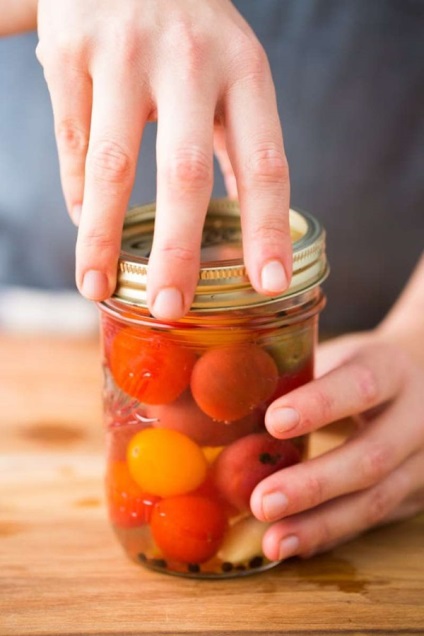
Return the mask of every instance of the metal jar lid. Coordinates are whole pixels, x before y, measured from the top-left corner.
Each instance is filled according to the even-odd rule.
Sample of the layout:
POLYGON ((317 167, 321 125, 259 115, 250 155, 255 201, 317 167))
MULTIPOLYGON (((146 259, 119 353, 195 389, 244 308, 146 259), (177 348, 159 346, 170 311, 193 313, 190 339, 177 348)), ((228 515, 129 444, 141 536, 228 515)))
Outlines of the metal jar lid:
MULTIPOLYGON (((215 199, 210 202, 203 231, 201 251, 201 267, 191 312, 219 311, 266 305, 287 298, 291 298, 317 286, 325 279, 328 273, 328 266, 325 250, 325 231, 317 220, 307 213, 290 209, 290 223, 293 247, 293 274, 290 287, 284 294, 270 298, 256 292, 250 284, 242 258, 242 241, 239 210, 238 203, 227 199, 215 199)), ((146 286, 149 256, 153 240, 155 204, 133 208, 127 213, 123 230, 121 253, 119 263, 117 286, 113 296, 116 300, 143 308, 147 307, 146 298, 146 286)))

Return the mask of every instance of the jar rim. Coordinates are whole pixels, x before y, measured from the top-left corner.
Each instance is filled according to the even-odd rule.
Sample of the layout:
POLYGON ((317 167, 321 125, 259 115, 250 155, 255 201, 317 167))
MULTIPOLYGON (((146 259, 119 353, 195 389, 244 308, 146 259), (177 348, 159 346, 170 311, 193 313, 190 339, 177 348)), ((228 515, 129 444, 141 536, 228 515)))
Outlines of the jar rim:
MULTIPOLYGON (((225 199, 213 199, 209 205, 202 236, 202 260, 194 298, 190 311, 196 313, 237 309, 259 306, 268 306, 285 299, 294 297, 321 284, 327 276, 329 271, 325 248, 325 231, 317 219, 308 213, 297 209, 290 209, 290 223, 293 251, 293 272, 291 284, 283 294, 270 297, 260 294, 251 286, 242 257, 242 242, 239 205, 236 201, 225 199)), ((124 222, 116 288, 112 298, 117 301, 147 309, 146 288, 149 256, 153 238, 154 223, 156 207, 154 203, 129 209, 124 222)))

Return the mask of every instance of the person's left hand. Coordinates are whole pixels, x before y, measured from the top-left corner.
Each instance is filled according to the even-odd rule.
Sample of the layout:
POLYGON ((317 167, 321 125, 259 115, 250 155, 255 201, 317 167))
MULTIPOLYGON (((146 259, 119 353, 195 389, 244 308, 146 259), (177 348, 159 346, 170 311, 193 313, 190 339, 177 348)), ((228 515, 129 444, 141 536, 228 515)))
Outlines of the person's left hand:
POLYGON ((251 506, 253 513, 260 521, 274 522, 264 535, 263 551, 271 561, 295 555, 306 556, 327 550, 374 526, 411 516, 424 508, 424 409, 423 405, 424 371, 401 347, 384 340, 374 331, 367 334, 346 336, 319 346, 317 360, 317 379, 281 397, 272 404, 266 414, 266 428, 275 438, 286 439, 309 433, 337 420, 353 415, 358 423, 357 431, 342 445, 322 455, 278 472, 262 481, 252 493, 251 506))

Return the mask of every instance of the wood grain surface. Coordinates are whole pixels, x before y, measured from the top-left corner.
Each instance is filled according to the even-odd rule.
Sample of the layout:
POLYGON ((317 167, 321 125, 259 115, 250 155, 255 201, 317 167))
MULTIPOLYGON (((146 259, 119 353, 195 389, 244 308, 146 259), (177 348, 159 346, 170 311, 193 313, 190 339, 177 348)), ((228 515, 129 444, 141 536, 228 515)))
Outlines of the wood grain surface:
MULTIPOLYGON (((103 439, 101 417, 101 377, 97 341, 0 336, 0 635, 39 636, 168 634, 251 635, 388 634, 424 634, 424 516, 373 531, 325 555, 306 560, 293 559, 266 573, 229 581, 196 581, 150 572, 126 559, 107 524, 103 496, 103 439)), ((341 429, 335 427, 313 438, 314 454, 342 440, 341 429)))

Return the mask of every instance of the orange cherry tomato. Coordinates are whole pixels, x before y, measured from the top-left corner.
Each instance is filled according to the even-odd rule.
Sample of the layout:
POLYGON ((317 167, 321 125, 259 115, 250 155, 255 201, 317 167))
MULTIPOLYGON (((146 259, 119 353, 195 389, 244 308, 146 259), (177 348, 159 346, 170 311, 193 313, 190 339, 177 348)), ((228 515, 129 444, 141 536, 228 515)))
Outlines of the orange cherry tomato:
POLYGON ((189 384, 191 372, 195 362, 195 354, 188 349, 180 347, 161 334, 154 333, 141 337, 139 330, 132 327, 127 327, 118 332, 113 341, 110 354, 110 369, 117 385, 125 392, 138 400, 147 404, 163 404, 171 402, 178 397, 189 384))
POLYGON ((217 420, 229 422, 243 418, 273 395, 277 385, 278 377, 278 369, 273 359, 268 353, 258 346, 253 344, 238 344, 209 350, 197 361, 192 372, 191 383, 192 394, 199 407, 211 417, 217 420))
POLYGON ((109 464, 106 477, 106 490, 109 513, 112 523, 118 526, 126 528, 131 528, 149 523, 154 506, 160 499, 159 497, 146 493, 135 483, 130 474, 126 463, 122 461, 116 461, 109 464))
POLYGON ((165 429, 148 428, 138 433, 133 437, 128 446, 127 457, 130 472, 135 482, 144 490, 162 497, 166 497, 188 493, 199 487, 205 479, 208 465, 205 456, 200 447, 187 436, 177 431, 165 429))
POLYGON ((165 558, 187 563, 202 563, 213 557, 221 545, 227 526, 227 521, 223 510, 216 501, 197 495, 185 495, 162 500, 155 508, 152 516, 151 527, 153 537, 157 545, 161 550, 165 558))

